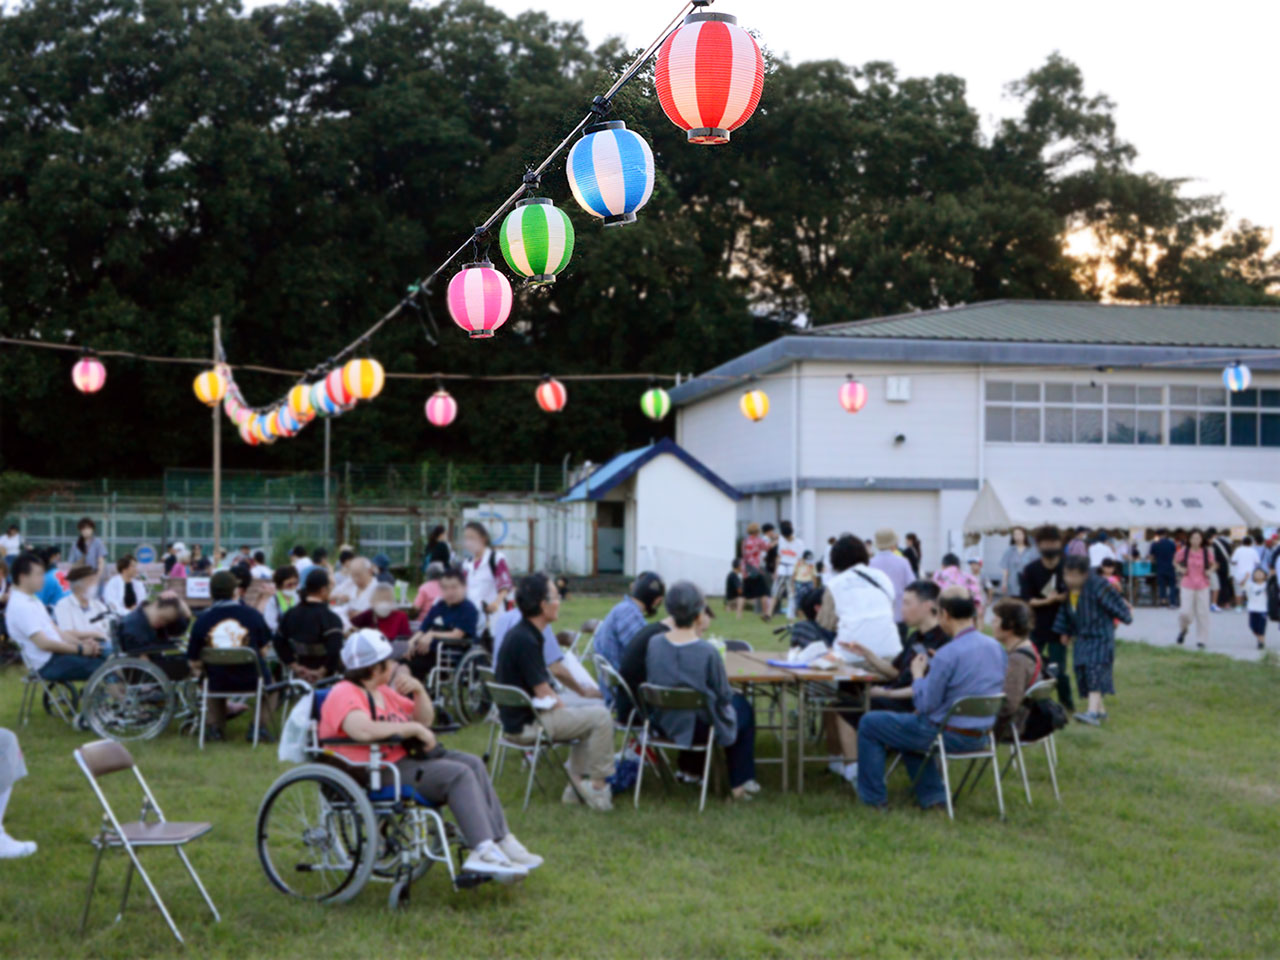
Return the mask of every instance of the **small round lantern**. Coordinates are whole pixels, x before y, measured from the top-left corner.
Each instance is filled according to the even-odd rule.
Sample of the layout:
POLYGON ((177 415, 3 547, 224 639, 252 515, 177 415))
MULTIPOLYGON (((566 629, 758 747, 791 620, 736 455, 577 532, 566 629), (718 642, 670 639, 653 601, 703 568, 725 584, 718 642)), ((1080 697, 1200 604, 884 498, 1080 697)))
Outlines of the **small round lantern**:
POLYGON ((375 359, 363 358, 350 360, 342 369, 342 379, 348 394, 357 400, 369 400, 378 396, 384 387, 385 373, 381 364, 375 359))
POLYGON ((238 428, 241 438, 244 442, 250 446, 258 446, 261 442, 254 430, 250 421, 246 419, 238 428))
POLYGON ((763 88, 764 62, 760 49, 749 33, 737 25, 736 17, 719 13, 694 12, 666 39, 658 54, 655 71, 655 84, 660 104, 670 121, 686 131, 689 142, 699 144, 724 144, 729 142, 731 132, 746 122, 758 105, 763 88))
POLYGON ((567 402, 567 390, 561 382, 548 376, 541 381, 536 390, 536 399, 542 410, 549 413, 557 413, 563 410, 567 402))
POLYGON ((472 339, 492 338, 495 330, 503 325, 509 317, 512 305, 512 291, 508 279, 494 268, 490 261, 484 260, 465 265, 451 280, 447 292, 447 301, 449 312, 457 325, 468 332, 472 339))
POLYGON ((503 257, 514 272, 525 278, 530 285, 553 284, 557 274, 567 266, 572 256, 575 238, 573 226, 567 215, 553 204, 550 199, 532 198, 520 202, 505 218, 499 231, 499 239, 503 257))
POLYGON ((354 402, 356 398, 350 393, 344 381, 344 368, 336 368, 328 373, 324 379, 325 391, 337 409, 341 410, 354 402))
POLYGON ((456 418, 458 410, 457 401, 445 390, 440 387, 425 403, 425 414, 428 421, 435 427, 442 428, 449 426, 456 418))
POLYGON ((291 388, 287 396, 288 408, 300 424, 308 421, 315 416, 315 410, 311 398, 311 386, 306 384, 299 384, 291 388))
POLYGON ((628 129, 623 121, 610 121, 586 127, 585 135, 571 148, 567 159, 566 169, 570 187, 575 199, 585 211, 603 220, 605 227, 635 222, 635 213, 649 201, 654 187, 654 162, 651 149, 643 138, 628 129))
POLYGON ((839 393, 839 402, 846 412, 856 415, 865 405, 868 398, 868 391, 865 385, 855 379, 850 375, 846 383, 841 386, 839 393))
POLYGON ((260 444, 274 444, 276 437, 270 432, 268 420, 265 415, 253 413, 248 422, 248 428, 257 439, 260 444))
POLYGON ((227 381, 222 371, 218 367, 203 372, 194 379, 193 386, 194 393, 201 402, 210 407, 216 407, 226 395, 227 381))
POLYGON ((105 385, 106 373, 105 367, 96 356, 84 356, 73 366, 72 377, 74 386, 82 393, 90 394, 98 392, 105 385))
POLYGON ((661 421, 669 413, 671 406, 670 396, 666 390, 655 386, 647 390, 641 397, 640 404, 643 413, 650 419, 654 421, 661 421))
POLYGON ((763 390, 753 389, 745 392, 740 401, 740 408, 743 415, 753 422, 759 422, 769 413, 769 400, 767 395, 763 390))
POLYGON ((1237 362, 1223 369, 1222 379, 1225 387, 1232 392, 1238 392, 1248 389, 1251 382, 1251 372, 1249 367, 1237 362))
POLYGON ((273 417, 276 436, 287 438, 295 436, 300 430, 302 425, 293 415, 287 406, 281 406, 274 411, 273 417))
POLYGON ((310 388, 310 398, 313 410, 318 417, 331 417, 337 415, 340 411, 339 405, 330 397, 326 382, 323 378, 312 384, 310 388))

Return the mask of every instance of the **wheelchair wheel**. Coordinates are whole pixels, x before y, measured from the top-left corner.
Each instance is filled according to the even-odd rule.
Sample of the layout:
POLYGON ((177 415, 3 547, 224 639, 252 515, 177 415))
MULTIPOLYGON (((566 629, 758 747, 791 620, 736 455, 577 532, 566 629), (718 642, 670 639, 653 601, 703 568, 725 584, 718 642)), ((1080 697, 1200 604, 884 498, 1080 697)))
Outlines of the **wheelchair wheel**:
POLYGON ((345 902, 358 894, 369 880, 378 852, 378 829, 373 808, 364 790, 347 773, 321 764, 305 764, 285 773, 271 786, 260 807, 257 824, 257 841, 260 860, 270 882, 284 893, 304 899, 329 903, 345 902))
POLYGON ((488 713, 491 705, 487 690, 479 677, 479 669, 491 667, 490 655, 484 649, 476 648, 469 651, 458 664, 454 672, 451 692, 457 720, 465 725, 481 721, 488 713))
POLYGON ((73 722, 78 712, 80 694, 76 687, 69 681, 45 681, 46 688, 42 696, 42 702, 45 712, 51 716, 58 716, 68 722, 73 722))
MULTIPOLYGON (((417 841, 414 826, 408 815, 390 813, 378 817, 379 839, 378 855, 373 868, 373 876, 383 880, 398 880, 402 853, 407 849, 411 852, 417 841)), ((412 864, 409 876, 410 881, 417 881, 429 870, 434 862, 421 852, 412 864)), ((429 828, 426 839, 432 852, 438 852, 440 844, 434 830, 429 828)))
POLYGON ((174 705, 173 688, 164 670, 158 665, 142 658, 113 658, 96 671, 87 682, 81 698, 83 713, 93 731, 101 737, 119 741, 152 739, 165 729, 172 716, 174 705))

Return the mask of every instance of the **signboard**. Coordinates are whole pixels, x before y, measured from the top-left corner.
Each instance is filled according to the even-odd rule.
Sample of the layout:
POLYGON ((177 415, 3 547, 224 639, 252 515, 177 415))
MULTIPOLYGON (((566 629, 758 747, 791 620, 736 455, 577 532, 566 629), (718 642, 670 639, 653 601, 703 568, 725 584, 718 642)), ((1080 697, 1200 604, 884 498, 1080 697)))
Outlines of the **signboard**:
POLYGON ((133 553, 138 562, 142 564, 150 564, 156 561, 156 554, 155 550, 152 546, 143 544, 137 547, 133 553))
POLYGON ((210 599, 210 579, 206 577, 193 577, 186 580, 186 597, 189 599, 210 599))

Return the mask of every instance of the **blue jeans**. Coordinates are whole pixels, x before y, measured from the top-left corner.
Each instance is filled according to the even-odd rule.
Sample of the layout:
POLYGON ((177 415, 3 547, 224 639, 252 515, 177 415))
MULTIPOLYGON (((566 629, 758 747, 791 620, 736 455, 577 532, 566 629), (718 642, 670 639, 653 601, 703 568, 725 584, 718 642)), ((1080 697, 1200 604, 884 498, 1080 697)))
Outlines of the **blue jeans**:
MULTIPOLYGON (((858 759, 857 792, 863 802, 872 806, 884 806, 887 801, 885 769, 887 748, 902 752, 904 765, 914 780, 926 753, 933 746, 939 727, 918 714, 883 711, 871 711, 864 716, 858 726, 858 759)), ((916 782, 915 790, 919 804, 923 809, 946 802, 946 792, 938 762, 932 760, 916 782)), ((948 751, 963 752, 980 748, 986 740, 947 732, 943 741, 948 751)))
POLYGON ((1175 574, 1173 571, 1156 573, 1157 603, 1167 603, 1172 606, 1178 606, 1180 597, 1175 574))
MULTIPOLYGON (((732 744, 723 746, 728 767, 730 786, 736 788, 756 778, 755 757, 755 720, 754 711, 749 701, 741 694, 735 693, 731 702, 737 716, 737 737, 732 744)), ((700 719, 695 726, 694 743, 704 743, 709 729, 700 719)), ((701 760, 701 755, 695 754, 694 756, 701 760)))
POLYGON ((102 657, 90 657, 70 654, 54 653, 51 658, 38 672, 43 679, 49 681, 86 681, 106 660, 102 657))

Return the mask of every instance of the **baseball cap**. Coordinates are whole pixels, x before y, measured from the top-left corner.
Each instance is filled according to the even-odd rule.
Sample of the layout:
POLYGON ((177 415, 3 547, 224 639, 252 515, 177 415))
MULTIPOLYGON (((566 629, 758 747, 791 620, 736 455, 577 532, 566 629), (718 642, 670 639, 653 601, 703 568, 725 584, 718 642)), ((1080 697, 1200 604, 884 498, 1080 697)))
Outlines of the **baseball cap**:
POLYGON ((341 654, 342 663, 347 670, 356 670, 376 665, 392 657, 392 647, 380 631, 372 628, 364 628, 350 635, 344 642, 341 654))

